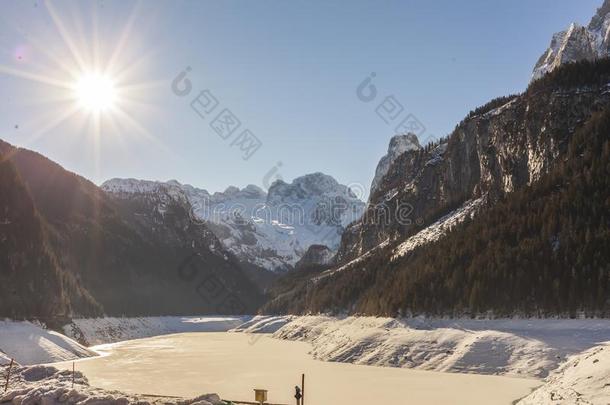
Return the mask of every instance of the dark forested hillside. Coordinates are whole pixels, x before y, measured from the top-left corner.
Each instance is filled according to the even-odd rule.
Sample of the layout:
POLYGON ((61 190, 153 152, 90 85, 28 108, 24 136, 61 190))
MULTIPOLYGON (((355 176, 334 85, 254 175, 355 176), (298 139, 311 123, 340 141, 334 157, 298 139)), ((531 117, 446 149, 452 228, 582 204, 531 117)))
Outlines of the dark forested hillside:
POLYGON ((168 200, 166 213, 152 216, 150 207, 129 205, 108 196, 94 184, 34 152, 16 148, 0 140, 1 167, 0 178, 0 274, 0 317, 64 318, 75 315, 90 316, 105 313, 111 315, 148 315, 253 312, 260 303, 260 293, 245 276, 236 260, 224 250, 205 225, 190 221, 189 208, 183 201, 168 200))
POLYGON ((522 94, 505 98, 498 98, 475 110, 459 123, 451 134, 436 144, 401 154, 389 167, 386 173, 372 190, 364 220, 354 222, 344 232, 337 259, 339 263, 346 262, 374 248, 386 240, 395 241, 413 234, 421 227, 436 221, 443 214, 467 201, 486 195, 493 201, 538 179, 553 168, 558 158, 564 155, 574 131, 581 126, 595 113, 610 104, 610 60, 602 60, 595 62, 581 62, 562 66, 534 83, 522 94), (396 220, 404 215, 405 210, 410 221, 396 220), (376 221, 384 213, 390 220, 376 221))
MULTIPOLYGON (((610 108, 597 105, 587 119, 576 122, 577 128, 564 128, 570 135, 565 137, 549 170, 537 179, 507 192, 495 194, 488 199, 489 204, 473 218, 455 227, 445 238, 417 249, 403 257, 392 259, 395 247, 403 239, 397 239, 345 270, 336 273, 326 272, 324 277, 307 277, 304 282, 295 276, 276 285, 274 298, 263 309, 268 312, 344 312, 391 315, 408 314, 463 315, 493 314, 497 316, 517 314, 541 316, 586 314, 592 316, 609 316, 610 310, 610 225, 610 108)), ((595 63, 585 62, 565 66, 532 84, 524 95, 530 106, 527 116, 530 121, 536 120, 548 128, 557 126, 555 113, 549 115, 530 109, 551 93, 555 99, 566 99, 562 105, 570 106, 569 98, 607 83, 610 62, 606 60, 595 63)), ((416 151, 404 159, 418 159, 418 155, 426 152, 416 151)), ((447 142, 459 142, 459 130, 447 142)), ((513 140, 498 132, 498 137, 506 142, 513 140)))
POLYGON ((22 318, 35 314, 40 318, 61 317, 70 314, 73 308, 77 308, 80 312, 91 315, 100 314, 102 310, 97 303, 76 281, 72 274, 65 272, 58 264, 57 259, 47 242, 48 229, 36 210, 28 190, 11 162, 5 158, 7 154, 0 152, 0 317, 22 318))

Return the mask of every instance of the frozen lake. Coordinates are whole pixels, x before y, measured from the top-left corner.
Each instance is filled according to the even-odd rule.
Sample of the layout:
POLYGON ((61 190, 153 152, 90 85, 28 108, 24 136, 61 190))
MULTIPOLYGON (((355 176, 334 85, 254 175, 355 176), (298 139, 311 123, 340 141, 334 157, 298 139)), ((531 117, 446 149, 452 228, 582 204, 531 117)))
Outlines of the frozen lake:
POLYGON ((127 392, 191 397, 205 393, 217 393, 224 399, 253 401, 253 388, 269 389, 269 403, 294 404, 294 386, 300 384, 301 374, 306 373, 306 405, 349 405, 372 404, 396 405, 415 404, 509 404, 528 393, 535 387, 541 384, 540 380, 469 374, 444 373, 394 368, 366 366, 316 361, 308 353, 311 347, 306 343, 278 340, 267 336, 220 332, 222 333, 186 333, 135 340, 94 347, 99 352, 103 352, 105 356, 81 360, 76 363, 77 370, 83 371, 93 386, 127 392))

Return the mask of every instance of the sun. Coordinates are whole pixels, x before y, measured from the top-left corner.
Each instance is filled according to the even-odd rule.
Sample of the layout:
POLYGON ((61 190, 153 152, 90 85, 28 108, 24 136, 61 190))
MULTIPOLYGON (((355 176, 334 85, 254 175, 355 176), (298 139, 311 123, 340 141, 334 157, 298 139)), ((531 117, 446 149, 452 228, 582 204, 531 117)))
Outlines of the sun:
POLYGON ((157 93, 167 82, 159 79, 142 81, 145 71, 141 70, 151 59, 153 53, 142 55, 137 53, 132 45, 140 43, 139 36, 132 32, 139 18, 140 2, 134 2, 132 9, 127 15, 122 29, 105 32, 102 36, 98 24, 97 5, 92 7, 91 31, 83 31, 84 16, 80 19, 80 2, 74 10, 66 9, 66 13, 78 24, 73 27, 65 23, 52 1, 44 1, 42 9, 54 27, 57 35, 50 35, 46 27, 38 34, 34 25, 32 34, 28 36, 28 44, 36 55, 31 60, 5 65, 0 59, 0 79, 7 75, 43 85, 35 94, 27 95, 26 103, 49 108, 27 128, 28 135, 21 140, 21 144, 28 145, 69 122, 73 133, 86 139, 92 150, 93 161, 97 177, 101 175, 101 154, 104 146, 115 141, 120 146, 128 146, 127 139, 147 139, 167 153, 171 151, 139 120, 151 114, 161 113, 157 104, 149 102, 149 95, 157 93))
POLYGON ((115 84, 111 77, 97 73, 85 73, 76 81, 73 87, 75 97, 79 105, 86 110, 97 113, 105 111, 113 108, 117 101, 117 92, 115 84))

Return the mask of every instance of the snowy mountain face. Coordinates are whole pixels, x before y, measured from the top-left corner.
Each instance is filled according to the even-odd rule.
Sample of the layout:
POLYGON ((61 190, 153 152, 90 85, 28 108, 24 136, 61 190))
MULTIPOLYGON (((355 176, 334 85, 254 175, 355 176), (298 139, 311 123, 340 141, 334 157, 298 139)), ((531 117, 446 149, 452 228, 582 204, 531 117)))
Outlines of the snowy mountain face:
POLYGON ((532 80, 536 80, 561 65, 566 63, 587 60, 593 60, 610 56, 610 0, 605 0, 604 4, 598 9, 596 14, 586 28, 576 23, 571 24, 567 30, 554 34, 549 48, 540 58, 536 64, 533 71, 532 80))
POLYGON ((104 183, 101 188, 112 194, 125 196, 143 194, 155 195, 159 202, 154 208, 162 213, 164 201, 158 194, 171 195, 175 198, 187 201, 191 206, 192 220, 205 222, 226 248, 243 261, 271 271, 282 271, 292 268, 306 252, 311 245, 324 245, 334 251, 338 248, 343 230, 352 222, 360 218, 366 205, 356 197, 348 187, 340 184, 330 176, 318 172, 297 178, 291 184, 280 181, 275 182, 266 193, 257 186, 249 185, 242 189, 230 187, 223 192, 210 193, 204 190, 172 181, 166 183, 129 179, 113 179, 104 183))

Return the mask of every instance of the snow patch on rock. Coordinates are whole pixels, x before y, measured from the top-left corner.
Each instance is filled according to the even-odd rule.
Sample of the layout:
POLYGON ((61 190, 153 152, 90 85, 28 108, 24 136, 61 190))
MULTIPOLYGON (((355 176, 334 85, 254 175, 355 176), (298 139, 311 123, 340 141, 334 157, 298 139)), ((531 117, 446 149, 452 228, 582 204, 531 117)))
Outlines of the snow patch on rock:
POLYGON ((461 207, 442 217, 438 220, 409 238, 396 247, 391 260, 395 260, 400 257, 404 256, 418 247, 438 240, 442 237, 454 227, 468 218, 473 216, 481 205, 485 202, 484 197, 468 201, 461 207))
POLYGON ((443 156, 447 150, 448 144, 449 143, 445 142, 436 147, 432 152, 432 156, 431 157, 425 164, 427 166, 440 164, 443 160, 443 156))
MULTIPOLYGON (((442 217, 438 220, 401 243, 394 249, 391 260, 395 260, 411 252, 416 248, 435 241, 439 240, 458 224, 475 215, 477 210, 483 205, 486 199, 485 196, 477 199, 468 201, 461 207, 442 217)), ((315 283, 334 274, 351 269, 358 264, 375 254, 380 250, 384 249, 390 245, 390 240, 388 239, 363 254, 341 266, 324 271, 311 280, 315 283)))
POLYGON ((383 249, 387 247, 391 241, 386 240, 374 248, 368 251, 354 259, 343 265, 337 268, 330 269, 323 272, 319 275, 312 278, 312 282, 316 283, 320 280, 337 273, 343 271, 350 270, 354 266, 360 263, 366 259, 370 257, 378 251, 383 249))

